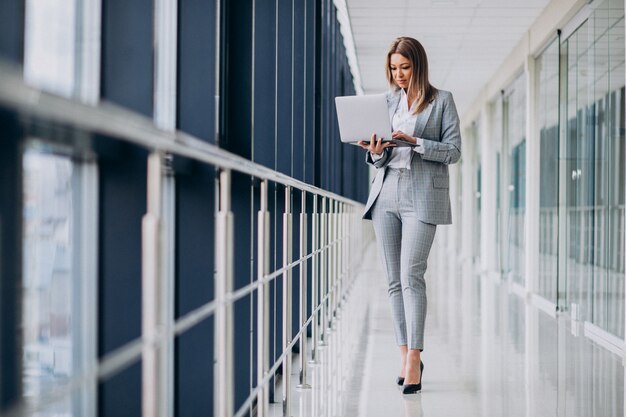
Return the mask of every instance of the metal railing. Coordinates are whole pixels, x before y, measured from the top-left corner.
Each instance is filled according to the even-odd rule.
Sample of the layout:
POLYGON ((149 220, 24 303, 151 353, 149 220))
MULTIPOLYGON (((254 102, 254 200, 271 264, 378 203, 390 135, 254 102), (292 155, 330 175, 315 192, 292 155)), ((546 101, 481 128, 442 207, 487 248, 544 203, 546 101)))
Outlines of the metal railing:
MULTIPOLYGON (((329 344, 329 332, 341 332, 342 312, 356 281, 355 264, 373 238, 372 229, 361 222, 362 204, 310 185, 220 149, 181 132, 166 132, 158 129, 152 120, 109 104, 90 106, 41 92, 26 85, 18 74, 0 66, 0 106, 16 112, 29 120, 40 120, 90 133, 113 137, 148 149, 147 210, 142 221, 142 336, 110 353, 76 375, 66 384, 45 394, 30 404, 19 404, 8 414, 20 416, 41 410, 79 390, 83 384, 104 380, 142 360, 142 412, 145 417, 160 415, 158 393, 164 375, 159 356, 164 345, 213 315, 215 323, 214 415, 244 417, 256 406, 256 416, 269 416, 269 384, 282 366, 283 415, 291 415, 291 383, 292 349, 297 342, 300 348, 298 388, 309 389, 308 366, 318 364, 320 348, 329 344), (216 214, 215 251, 215 299, 180 317, 163 322, 159 307, 164 292, 161 231, 166 220, 162 216, 164 161, 165 155, 176 155, 214 166, 219 172, 219 208, 216 214), (238 289, 233 288, 233 256, 235 219, 231 205, 231 171, 238 171, 260 180, 256 229, 256 280, 238 289), (242 405, 235 411, 233 396, 233 311, 235 302, 245 297, 253 297, 256 291, 256 318, 256 385, 242 405), (282 266, 273 272, 269 270, 270 240, 270 213, 268 207, 268 189, 270 181, 284 186, 284 206, 282 212, 282 266), (282 278, 282 353, 270 364, 269 283, 282 278), (292 301, 292 270, 299 268, 299 304, 297 314, 298 332, 291 335, 294 316, 292 301), (295 212, 291 203, 297 189, 301 197, 300 212, 295 212), (296 248, 293 243, 294 216, 298 218, 299 240, 296 248), (307 264, 311 264, 311 288, 307 284, 307 264), (306 331, 310 325, 311 331, 310 349, 306 331), (311 314, 307 313, 310 302, 311 314)), ((335 367, 341 359, 341 354, 331 359, 335 367)), ((335 343, 342 340, 340 333, 335 343)))

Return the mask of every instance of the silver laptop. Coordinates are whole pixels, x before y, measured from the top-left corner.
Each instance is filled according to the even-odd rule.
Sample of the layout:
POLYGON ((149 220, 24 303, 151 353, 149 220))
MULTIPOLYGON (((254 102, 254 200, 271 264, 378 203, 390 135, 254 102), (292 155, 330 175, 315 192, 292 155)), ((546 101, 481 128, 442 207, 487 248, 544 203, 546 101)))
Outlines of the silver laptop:
POLYGON ((385 94, 376 94, 374 95, 348 96, 341 96, 335 98, 337 116, 338 120, 341 140, 342 142, 355 144, 361 140, 370 141, 373 133, 376 133, 377 138, 383 137, 383 141, 392 141, 398 146, 411 146, 412 144, 399 140, 391 140, 392 127, 390 120, 387 102, 385 94))
POLYGON ((339 134, 343 143, 353 143, 363 140, 369 141, 372 137, 372 133, 376 133, 376 138, 391 139, 391 123, 389 120, 389 110, 387 110, 387 99, 384 94, 374 94, 363 96, 355 96, 335 97, 335 106, 337 109, 337 119, 339 123, 339 134))

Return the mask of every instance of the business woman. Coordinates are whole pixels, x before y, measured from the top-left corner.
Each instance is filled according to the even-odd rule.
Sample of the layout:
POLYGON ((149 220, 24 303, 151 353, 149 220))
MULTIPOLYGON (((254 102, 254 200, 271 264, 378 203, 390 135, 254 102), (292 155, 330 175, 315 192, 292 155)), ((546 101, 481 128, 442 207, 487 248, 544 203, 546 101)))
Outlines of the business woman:
POLYGON ((412 147, 400 147, 372 136, 370 141, 360 141, 358 145, 367 150, 366 162, 377 168, 363 217, 373 221, 378 247, 386 274, 396 340, 401 352, 402 367, 396 383, 403 386, 403 393, 408 394, 421 391, 423 366, 420 353, 424 348, 424 326, 427 308, 425 274, 429 252, 435 235, 436 225, 451 223, 448 165, 458 161, 461 154, 461 140, 458 114, 451 93, 434 87, 429 83, 427 57, 423 47, 415 38, 401 37, 394 40, 386 56, 386 75, 391 88, 387 95, 388 108, 393 130, 392 137, 416 145, 412 147))

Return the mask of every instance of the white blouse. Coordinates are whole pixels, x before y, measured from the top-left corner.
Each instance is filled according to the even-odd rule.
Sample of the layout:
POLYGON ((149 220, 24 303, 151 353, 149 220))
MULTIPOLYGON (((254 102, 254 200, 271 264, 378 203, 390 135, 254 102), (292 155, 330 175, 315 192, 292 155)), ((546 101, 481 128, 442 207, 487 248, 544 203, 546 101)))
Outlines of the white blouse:
MULTIPOLYGON (((399 130, 409 135, 413 133, 415 126, 417 115, 413 113, 417 102, 413 102, 409 110, 407 96, 405 90, 401 89, 400 102, 392 118, 392 127, 393 131, 399 130)), ((387 166, 394 168, 403 168, 410 169, 411 155, 412 150, 423 155, 424 151, 422 146, 423 138, 416 138, 418 146, 412 147, 395 147, 392 152, 387 166)), ((383 154, 379 155, 372 154, 372 159, 375 161, 381 159, 383 154)))

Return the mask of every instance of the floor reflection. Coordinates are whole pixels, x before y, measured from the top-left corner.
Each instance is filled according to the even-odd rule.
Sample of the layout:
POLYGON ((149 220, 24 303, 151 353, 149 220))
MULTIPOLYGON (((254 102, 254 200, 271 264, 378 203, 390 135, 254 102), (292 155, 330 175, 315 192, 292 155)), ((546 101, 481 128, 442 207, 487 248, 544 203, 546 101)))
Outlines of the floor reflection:
POLYGON ((404 405, 404 417, 424 417, 424 414, 422 406, 422 398, 421 393, 413 395, 404 395, 402 400, 404 405))
POLYGON ((430 254, 428 278, 428 314, 426 326, 426 343, 423 358, 427 368, 421 394, 403 396, 393 384, 399 365, 397 348, 394 342, 389 309, 382 272, 371 275, 369 287, 372 294, 371 315, 367 349, 368 353, 362 393, 350 400, 359 402, 359 416, 417 416, 438 417, 449 416, 514 417, 518 416, 599 417, 624 417, 624 367, 621 357, 590 338, 583 322, 572 322, 569 313, 557 314, 544 307, 550 303, 538 304, 524 294, 523 288, 496 277, 475 275, 471 265, 454 265, 442 251, 430 254))

